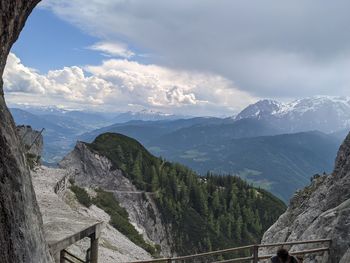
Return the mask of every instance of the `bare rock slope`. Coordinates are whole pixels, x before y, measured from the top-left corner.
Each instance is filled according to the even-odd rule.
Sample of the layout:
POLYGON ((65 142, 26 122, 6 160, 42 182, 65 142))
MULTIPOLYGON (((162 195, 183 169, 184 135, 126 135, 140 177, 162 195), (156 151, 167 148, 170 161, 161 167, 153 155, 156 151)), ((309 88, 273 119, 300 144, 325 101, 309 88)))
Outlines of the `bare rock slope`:
MULTIPOLYGON (((99 262, 104 263, 121 262, 125 262, 149 259, 152 257, 146 251, 136 245, 109 224, 110 217, 102 210, 94 205, 92 205, 88 208, 81 205, 76 199, 75 195, 67 188, 59 194, 54 193, 54 189, 57 182, 67 175, 67 170, 63 169, 50 168, 42 166, 37 168, 32 173, 34 187, 40 208, 45 224, 45 230, 47 234, 47 239, 50 240, 50 238, 59 239, 56 233, 61 233, 65 231, 74 231, 72 222, 83 224, 92 224, 98 221, 105 222, 105 226, 102 231, 99 244, 99 262), (57 224, 57 220, 52 219, 59 217, 62 224, 57 224), (52 237, 48 234, 52 232, 54 235, 52 237)), ((68 251, 81 258, 85 258, 86 251, 90 244, 89 238, 86 238, 69 247, 68 251)))
POLYGON ((120 205, 126 209, 129 215, 130 222, 134 225, 137 230, 143 235, 144 239, 160 246, 162 255, 167 256, 172 255, 171 246, 171 238, 169 229, 162 222, 160 213, 152 198, 152 194, 138 191, 136 187, 123 175, 122 171, 111 169, 112 165, 111 161, 107 158, 92 151, 82 142, 78 142, 74 150, 69 154, 60 162, 60 166, 72 171, 76 184, 85 187, 93 188, 100 187, 106 190, 113 192, 120 205))
MULTIPOLYGON (((331 255, 307 257, 306 262, 317 262, 346 263, 350 262, 350 133, 340 148, 336 160, 334 172, 329 175, 315 176, 310 186, 296 193, 292 199, 288 209, 268 231, 264 234, 262 242, 266 243, 329 238, 332 239, 331 255)), ((291 249, 296 250, 303 248, 303 246, 296 246, 291 249)))

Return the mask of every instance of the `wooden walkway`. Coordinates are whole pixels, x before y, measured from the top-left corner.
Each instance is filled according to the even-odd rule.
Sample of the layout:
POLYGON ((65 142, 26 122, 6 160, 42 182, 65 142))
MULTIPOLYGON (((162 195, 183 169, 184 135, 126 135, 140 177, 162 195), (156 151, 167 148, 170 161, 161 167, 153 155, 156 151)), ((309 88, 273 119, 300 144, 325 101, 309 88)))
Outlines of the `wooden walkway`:
POLYGON ((64 169, 55 169, 54 173, 51 169, 44 167, 39 167, 32 174, 32 179, 39 207, 42 215, 45 238, 55 262, 77 262, 76 257, 73 261, 68 258, 68 252, 64 249, 84 238, 90 238, 90 244, 89 255, 85 255, 89 258, 89 263, 98 263, 98 246, 99 238, 105 223, 100 221, 82 216, 78 213, 72 210, 70 206, 63 201, 60 197, 67 188, 67 184, 69 176, 64 169))

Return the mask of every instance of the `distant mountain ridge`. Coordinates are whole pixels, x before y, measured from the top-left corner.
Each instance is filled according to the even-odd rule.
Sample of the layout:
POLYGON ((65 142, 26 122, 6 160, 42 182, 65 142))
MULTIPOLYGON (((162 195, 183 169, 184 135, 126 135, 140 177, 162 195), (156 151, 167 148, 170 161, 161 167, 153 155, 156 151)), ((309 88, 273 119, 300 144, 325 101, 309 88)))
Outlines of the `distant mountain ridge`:
POLYGON ((189 118, 185 116, 180 116, 145 110, 137 112, 124 112, 120 113, 98 112, 86 111, 69 109, 69 110, 56 107, 34 107, 17 105, 21 108, 9 108, 17 125, 29 125, 38 130, 45 128, 44 134, 44 150, 43 161, 50 163, 57 162, 74 147, 76 141, 80 135, 104 127, 109 127, 111 124, 127 122, 131 122, 160 121, 174 120, 181 117, 189 118))
POLYGON ((127 122, 135 120, 148 121, 172 120, 179 119, 184 119, 193 118, 192 116, 186 115, 179 115, 157 111, 149 109, 145 109, 137 111, 118 111, 114 112, 94 111, 78 109, 67 109, 61 108, 54 106, 32 106, 14 105, 10 108, 17 108, 28 112, 36 115, 65 116, 72 118, 81 118, 80 121, 100 122, 104 121, 110 124, 127 122))
POLYGON ((191 118, 190 116, 178 115, 171 114, 144 109, 144 110, 134 112, 132 111, 123 112, 115 115, 117 116, 110 120, 114 123, 123 123, 135 120, 150 121, 170 120, 191 118))
POLYGON ((255 119, 268 121, 272 126, 284 128, 284 132, 297 132, 314 130, 318 130, 327 133, 331 133, 348 128, 350 130, 350 97, 338 97, 319 96, 315 97, 301 99, 286 103, 282 103, 274 100, 261 100, 254 104, 250 105, 244 109, 234 118, 235 120, 248 119, 255 119))
POLYGON ((138 140, 142 143, 147 145, 151 140, 156 140, 165 135, 169 133, 174 132, 178 130, 185 129, 194 126, 208 126, 221 124, 228 123, 233 123, 234 121, 230 119, 223 119, 212 117, 194 117, 196 118, 186 119, 167 120, 159 121, 147 121, 137 120, 131 121, 124 123, 118 123, 99 129, 86 133, 78 138, 83 141, 87 141, 91 142, 99 135, 106 132, 112 132, 124 134, 134 138, 138 140))

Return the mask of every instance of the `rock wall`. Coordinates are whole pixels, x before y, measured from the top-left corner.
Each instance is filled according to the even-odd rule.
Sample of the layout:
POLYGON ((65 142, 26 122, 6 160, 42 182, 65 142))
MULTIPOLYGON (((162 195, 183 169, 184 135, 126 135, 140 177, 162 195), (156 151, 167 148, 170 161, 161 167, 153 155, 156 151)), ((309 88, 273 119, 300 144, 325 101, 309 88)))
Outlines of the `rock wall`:
POLYGON ((40 133, 39 131, 33 130, 31 126, 21 125, 17 126, 17 130, 20 140, 24 146, 27 151, 28 147, 30 149, 26 152, 36 156, 41 157, 43 150, 43 137, 40 133))
POLYGON ((109 159, 96 153, 91 151, 84 143, 78 142, 74 150, 63 159, 60 163, 61 168, 70 169, 76 183, 81 186, 93 188, 100 187, 105 190, 112 191, 122 207, 126 209, 129 214, 130 221, 140 233, 142 233, 145 239, 161 246, 162 256, 168 256, 172 254, 171 247, 171 238, 169 228, 164 225, 161 219, 161 215, 154 201, 151 193, 146 193, 138 191, 134 185, 123 174, 121 170, 111 170, 112 164, 109 159))
MULTIPOLYGON (((1 122, 0 129, 0 249, 0 260, 5 263, 30 262, 36 263, 47 262, 51 262, 51 258, 43 235, 42 226, 42 220, 36 200, 28 167, 25 160, 23 152, 23 148, 19 140, 15 125, 12 117, 8 110, 4 99, 3 90, 3 81, 1 76, 0 81, 0 118, 1 122)), ((0 1, 0 74, 2 77, 8 54, 12 45, 16 40, 28 17, 32 10, 40 0, 11 0, 11 1, 0 1)))
MULTIPOLYGON (((350 262, 350 133, 340 148, 336 159, 334 172, 330 175, 326 175, 314 176, 311 185, 300 191, 295 194, 291 201, 288 209, 268 231, 264 234, 262 242, 269 243, 300 240, 307 240, 327 238, 332 239, 331 255, 309 256, 304 262, 317 262, 346 263, 350 262)), ((305 246, 294 246, 290 250, 297 250, 305 248, 305 246)), ((309 244, 307 248, 313 248, 309 244)))

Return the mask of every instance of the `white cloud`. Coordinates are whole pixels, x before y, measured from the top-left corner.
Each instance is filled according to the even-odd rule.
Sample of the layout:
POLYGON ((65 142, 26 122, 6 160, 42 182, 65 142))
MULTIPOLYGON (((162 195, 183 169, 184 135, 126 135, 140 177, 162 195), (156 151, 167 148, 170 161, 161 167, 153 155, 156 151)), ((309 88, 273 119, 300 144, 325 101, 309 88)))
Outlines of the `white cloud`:
POLYGON ((83 68, 75 66, 71 67, 65 67, 59 70, 52 70, 45 74, 40 73, 23 65, 18 57, 11 53, 8 58, 4 74, 4 83, 6 98, 11 103, 29 103, 39 105, 63 105, 82 108, 97 107, 103 110, 129 110, 137 105, 139 107, 159 110, 170 113, 177 113, 199 115, 217 115, 232 114, 232 111, 238 111, 248 104, 256 100, 248 94, 237 89, 229 80, 214 74, 175 70, 155 65, 146 65, 133 61, 118 59, 109 59, 98 65, 88 65, 83 68))
POLYGON ((215 109, 215 114, 220 114, 221 110, 226 112, 230 109, 238 110, 255 100, 247 93, 239 90, 228 80, 220 76, 209 73, 202 73, 190 71, 175 70, 155 65, 144 65, 134 61, 110 59, 103 62, 102 65, 85 67, 85 70, 100 78, 107 80, 117 86, 127 98, 132 98, 131 104, 143 105, 145 107, 156 107, 165 109, 170 108, 178 108, 186 106, 192 106, 193 110, 207 106, 209 111, 215 109))
POLYGON ((135 53, 128 49, 127 45, 123 43, 116 41, 112 42, 99 42, 89 47, 89 49, 103 52, 105 55, 110 56, 115 56, 125 58, 129 58, 134 57, 135 53))
MULTIPOLYGON (((40 74, 38 72, 23 65, 18 57, 12 53, 8 57, 6 67, 4 73, 4 89, 7 94, 16 93, 21 93, 32 94, 37 97, 39 96, 44 97, 51 98, 55 97, 60 100, 65 100, 69 102, 93 104, 102 104, 104 98, 112 91, 112 85, 106 81, 95 77, 96 76, 87 77, 81 68, 75 66, 73 67, 65 67, 60 70, 55 70, 49 71, 46 75, 40 74)), ((42 99, 38 98, 40 102, 42 99)))
POLYGON ((350 20, 348 13, 350 2, 345 0, 335 2, 322 0, 317 2, 313 1, 298 0, 292 1, 262 0, 223 0, 219 1, 203 0, 178 0, 174 1, 154 0, 143 1, 137 0, 46 0, 40 5, 51 10, 60 17, 94 36, 112 41, 122 39, 156 55, 148 58, 152 63, 168 67, 215 73, 238 84, 241 89, 261 97, 297 97, 317 95, 321 93, 327 95, 347 95, 349 83, 348 74, 342 67, 350 58, 350 35, 345 33, 350 20))
POLYGON ((27 92, 40 94, 44 94, 45 90, 41 84, 45 79, 40 76, 35 70, 24 66, 19 59, 15 55, 11 53, 7 60, 7 70, 5 70, 3 78, 5 83, 5 91, 12 92, 27 92))

